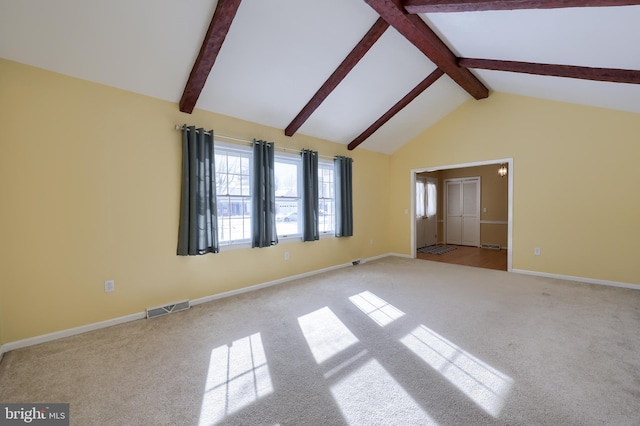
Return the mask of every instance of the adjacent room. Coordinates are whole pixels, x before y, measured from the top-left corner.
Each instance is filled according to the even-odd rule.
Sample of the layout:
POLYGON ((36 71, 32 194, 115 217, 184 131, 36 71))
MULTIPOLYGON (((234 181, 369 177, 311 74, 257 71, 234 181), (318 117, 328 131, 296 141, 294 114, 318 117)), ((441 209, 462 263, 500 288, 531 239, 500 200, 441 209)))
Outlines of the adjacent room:
POLYGON ((640 414, 640 267, 640 200, 632 186, 640 180, 640 54, 640 1, 540 1, 230 0, 179 2, 0 0, 0 423, 47 415, 72 425, 305 425, 636 424, 640 414))
POLYGON ((509 210, 509 183, 507 162, 469 167, 459 167, 434 171, 416 173, 415 200, 415 245, 417 249, 416 258, 505 271, 509 270, 508 260, 509 210))

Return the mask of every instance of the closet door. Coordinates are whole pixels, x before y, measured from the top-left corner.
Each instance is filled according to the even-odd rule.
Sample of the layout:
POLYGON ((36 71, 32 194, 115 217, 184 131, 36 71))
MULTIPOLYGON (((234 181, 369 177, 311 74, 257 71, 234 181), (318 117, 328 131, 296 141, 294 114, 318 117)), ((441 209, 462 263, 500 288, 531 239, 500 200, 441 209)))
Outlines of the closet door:
POLYGON ((446 209, 446 243, 459 245, 462 244, 462 187, 461 182, 456 180, 457 181, 446 181, 447 208, 446 209))
POLYGON ((474 180, 466 181, 462 181, 462 240, 461 244, 463 245, 480 247, 480 183, 478 178, 474 180))
POLYGON ((447 212, 446 217, 446 227, 447 231, 446 240, 447 244, 465 245, 478 247, 480 243, 480 178, 470 178, 468 179, 454 179, 446 181, 447 212))

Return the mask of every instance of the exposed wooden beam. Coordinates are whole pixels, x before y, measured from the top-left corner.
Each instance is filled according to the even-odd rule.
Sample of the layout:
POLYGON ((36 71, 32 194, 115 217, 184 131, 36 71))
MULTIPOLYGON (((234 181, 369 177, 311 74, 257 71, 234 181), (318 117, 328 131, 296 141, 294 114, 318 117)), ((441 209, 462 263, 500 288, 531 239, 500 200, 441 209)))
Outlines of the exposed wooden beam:
POLYGON ((197 58, 191 72, 179 104, 180 111, 191 114, 193 110, 224 41, 241 2, 241 0, 218 0, 217 6, 197 58))
POLYGON ((379 18, 333 73, 320 88, 289 125, 285 130, 285 136, 292 136, 319 106, 340 83, 364 56, 378 39, 379 39, 389 26, 387 22, 381 18, 379 18))
POLYGON ((562 77, 597 81, 640 84, 640 70, 634 70, 603 68, 584 67, 580 66, 558 65, 496 60, 464 58, 459 58, 458 61, 461 67, 522 73, 540 75, 562 77))
POLYGON ((439 79, 445 73, 438 68, 432 72, 432 73, 421 82, 375 122, 361 134, 348 144, 348 149, 353 150, 360 144, 369 137, 383 125, 404 108, 425 90, 439 79))
POLYGON ((640 0, 527 0, 404 0, 404 6, 406 11, 413 14, 424 13, 457 12, 496 10, 539 9, 565 8, 578 7, 596 7, 617 6, 636 5, 640 4, 640 0))
POLYGON ((459 67, 455 56, 451 51, 418 15, 407 14, 402 5, 401 0, 363 0, 368 4, 384 19, 409 41, 413 44, 443 71, 472 96, 477 99, 488 98, 489 91, 469 70, 459 67))

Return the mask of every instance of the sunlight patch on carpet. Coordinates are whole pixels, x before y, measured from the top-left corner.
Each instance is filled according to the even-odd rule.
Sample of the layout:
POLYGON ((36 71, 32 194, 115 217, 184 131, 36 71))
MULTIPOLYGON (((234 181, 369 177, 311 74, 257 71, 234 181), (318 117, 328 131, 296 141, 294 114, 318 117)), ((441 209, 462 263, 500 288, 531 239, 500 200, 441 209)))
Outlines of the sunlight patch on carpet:
POLYGON ((401 342, 462 392, 487 413, 497 418, 503 407, 513 382, 511 378, 470 354, 430 329, 424 325, 420 325, 409 334, 402 338, 401 342))
POLYGON ((348 424, 353 425, 369 425, 374 424, 395 425, 438 425, 403 388, 396 381, 377 360, 372 359, 330 387, 331 392, 348 424))
POLYGON ((325 307, 298 318, 298 322, 309 347, 318 365, 354 344, 359 342, 355 335, 347 328, 333 312, 330 308, 325 307))
POLYGON ((199 425, 210 425, 243 408, 263 397, 273 392, 273 388, 266 357, 260 333, 257 333, 235 341, 229 345, 223 345, 212 350, 199 421, 199 425))
POLYGON ((382 327, 405 315, 406 314, 369 291, 366 291, 350 297, 349 298, 350 301, 375 322, 382 327))
POLYGON ((328 379, 337 374, 340 374, 341 372, 350 368, 354 365, 359 362, 363 359, 368 356, 368 352, 366 349, 353 356, 327 371, 324 375, 325 379, 328 379))

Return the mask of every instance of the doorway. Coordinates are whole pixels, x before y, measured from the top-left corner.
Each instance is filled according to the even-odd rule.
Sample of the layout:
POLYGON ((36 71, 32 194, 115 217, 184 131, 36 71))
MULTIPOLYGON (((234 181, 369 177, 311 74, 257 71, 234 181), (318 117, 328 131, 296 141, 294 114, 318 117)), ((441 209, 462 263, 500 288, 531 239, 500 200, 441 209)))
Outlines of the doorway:
MULTIPOLYGON (((506 158, 472 163, 427 167, 411 170, 411 205, 409 210, 411 229, 411 249, 412 257, 446 262, 464 264, 469 261, 469 266, 484 267, 486 257, 502 257, 502 267, 491 268, 512 271, 513 195, 513 159, 506 158), (479 203, 479 215, 474 211, 474 218, 466 221, 472 223, 479 220, 480 224, 479 231, 469 233, 473 238, 462 237, 464 232, 460 230, 460 240, 451 240, 452 235, 447 235, 447 223, 446 181, 461 178, 465 180, 480 176, 480 195, 472 196, 470 204, 479 203), (437 180, 438 195, 436 224, 437 246, 449 245, 458 249, 438 256, 429 254, 433 250, 416 250, 424 244, 424 240, 420 239, 422 225, 417 203, 418 181, 431 177, 437 180), (506 165, 508 171, 505 176, 498 173, 502 165, 506 165), (467 245, 458 245, 464 241, 467 245), (474 239, 479 233, 479 240, 474 239)), ((468 195, 474 193, 472 183, 468 187, 468 195)), ((459 203, 460 209, 464 210, 464 198, 459 203)), ((464 190, 462 189, 458 195, 464 197, 464 190)), ((463 223, 462 214, 458 223, 463 223)))

